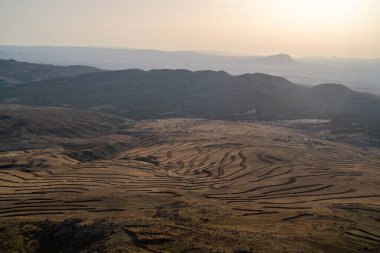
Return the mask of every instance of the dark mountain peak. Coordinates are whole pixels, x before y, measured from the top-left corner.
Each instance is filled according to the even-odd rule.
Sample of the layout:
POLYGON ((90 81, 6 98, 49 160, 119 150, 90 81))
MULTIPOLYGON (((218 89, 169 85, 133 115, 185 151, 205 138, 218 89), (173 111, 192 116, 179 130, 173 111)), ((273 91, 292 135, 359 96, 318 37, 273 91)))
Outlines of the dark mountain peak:
MULTIPOLYGON (((352 103, 355 99, 367 100, 369 95, 357 92, 356 92, 341 84, 329 83, 319 85, 315 86, 310 89, 310 95, 316 99, 321 104, 323 109, 326 105, 330 105, 340 103, 343 101, 347 102, 347 106, 352 103)), ((327 110, 332 108, 328 108, 327 110)))
POLYGON ((326 83, 322 84, 312 87, 312 91, 317 92, 335 93, 353 93, 354 91, 348 88, 348 87, 341 84, 331 83, 326 83))
POLYGON ((201 70, 199 71, 195 71, 194 73, 208 74, 212 74, 221 75, 229 76, 231 75, 224 71, 205 70, 201 70))
POLYGON ((251 74, 247 73, 249 74, 243 74, 235 77, 249 80, 251 80, 255 82, 259 81, 263 81, 269 83, 275 84, 279 84, 296 85, 283 77, 271 75, 263 73, 257 73, 251 74))

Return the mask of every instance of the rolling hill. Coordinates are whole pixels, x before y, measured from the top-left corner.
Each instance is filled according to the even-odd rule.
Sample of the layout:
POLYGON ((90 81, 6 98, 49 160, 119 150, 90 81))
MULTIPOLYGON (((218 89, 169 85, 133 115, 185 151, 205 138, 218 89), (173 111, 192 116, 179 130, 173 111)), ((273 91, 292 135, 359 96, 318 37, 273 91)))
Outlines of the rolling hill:
POLYGON ((62 108, 0 105, 0 251, 5 253, 22 252, 194 252, 268 253, 297 252, 311 253, 320 252, 332 253, 341 252, 351 253, 378 252, 380 244, 380 190, 378 169, 380 165, 380 149, 364 147, 316 138, 313 132, 306 132, 268 124, 194 119, 164 119, 137 121, 93 111, 62 108))
POLYGON ((75 65, 71 66, 59 66, 44 64, 38 64, 23 62, 12 60, 0 60, 0 85, 16 85, 27 82, 36 81, 48 80, 49 79, 61 77, 71 77, 87 73, 95 72, 102 71, 94 67, 86 66, 75 65))
POLYGON ((221 71, 156 70, 145 71, 136 69, 110 71, 91 73, 69 78, 63 78, 23 84, 16 87, 1 87, 0 100, 4 103, 17 103, 30 105, 51 106, 63 106, 77 108, 94 109, 119 114, 136 119, 143 119, 177 117, 231 120, 268 120, 310 118, 351 118, 364 119, 380 117, 380 99, 376 96, 353 91, 343 85, 333 84, 325 84, 312 87, 308 87, 295 84, 283 78, 259 73, 233 76, 221 71))

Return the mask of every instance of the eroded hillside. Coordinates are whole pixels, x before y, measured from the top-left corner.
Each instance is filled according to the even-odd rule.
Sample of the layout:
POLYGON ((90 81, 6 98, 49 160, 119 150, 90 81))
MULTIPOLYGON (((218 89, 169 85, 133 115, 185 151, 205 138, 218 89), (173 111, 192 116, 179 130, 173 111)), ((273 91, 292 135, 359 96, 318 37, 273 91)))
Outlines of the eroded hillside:
POLYGON ((13 108, 2 106, 0 112, 1 130, 8 133, 1 141, 4 148, 0 154, 0 216, 1 224, 0 247, 5 253, 25 249, 30 252, 259 252, 376 252, 380 246, 380 233, 379 180, 380 154, 378 148, 366 149, 346 144, 318 140, 304 133, 285 128, 258 124, 192 119, 175 119, 136 121, 94 112, 54 108, 13 108), (43 120, 43 114, 51 120, 43 120))

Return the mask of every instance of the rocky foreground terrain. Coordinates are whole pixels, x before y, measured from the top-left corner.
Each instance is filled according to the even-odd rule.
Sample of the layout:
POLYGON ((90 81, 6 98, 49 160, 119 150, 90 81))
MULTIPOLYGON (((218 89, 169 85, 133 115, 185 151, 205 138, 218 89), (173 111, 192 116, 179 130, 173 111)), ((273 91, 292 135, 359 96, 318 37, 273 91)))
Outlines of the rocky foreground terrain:
POLYGON ((47 107, 30 107, 15 105, 1 105, 0 110, 0 252, 310 252, 380 252, 380 152, 378 148, 361 146, 318 139, 313 134, 284 127, 259 124, 195 119, 168 119, 137 121, 98 112, 47 107))

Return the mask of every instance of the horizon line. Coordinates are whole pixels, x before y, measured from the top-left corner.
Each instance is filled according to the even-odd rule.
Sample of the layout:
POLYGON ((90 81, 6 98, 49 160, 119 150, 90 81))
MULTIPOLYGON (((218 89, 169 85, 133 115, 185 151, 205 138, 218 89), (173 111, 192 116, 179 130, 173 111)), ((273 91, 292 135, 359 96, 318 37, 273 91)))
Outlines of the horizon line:
POLYGON ((19 47, 50 47, 73 48, 92 48, 101 49, 124 50, 131 50, 152 51, 168 53, 174 53, 185 52, 194 53, 206 55, 223 56, 230 57, 250 57, 254 58, 265 57, 280 55, 287 55, 294 59, 306 58, 304 59, 311 58, 337 59, 358 60, 362 59, 369 60, 380 60, 380 56, 376 57, 362 57, 344 56, 330 55, 332 56, 314 55, 294 56, 288 53, 283 52, 264 55, 262 54, 258 54, 240 53, 225 51, 219 51, 203 49, 197 50, 184 49, 172 50, 168 50, 149 48, 139 48, 124 46, 100 45, 60 45, 38 44, 4 44, 0 43, 0 46, 19 47))

